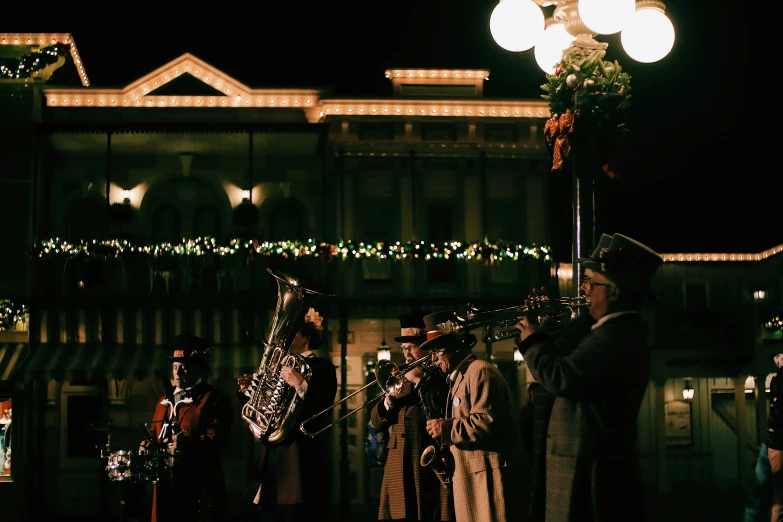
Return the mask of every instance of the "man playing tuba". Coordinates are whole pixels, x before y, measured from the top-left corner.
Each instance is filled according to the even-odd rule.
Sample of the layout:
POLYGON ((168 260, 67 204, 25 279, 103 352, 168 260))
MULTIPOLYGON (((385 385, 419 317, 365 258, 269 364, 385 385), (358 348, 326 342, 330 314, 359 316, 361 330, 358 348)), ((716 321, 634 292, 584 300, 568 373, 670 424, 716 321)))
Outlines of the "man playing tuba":
MULTIPOLYGON (((329 438, 312 439, 295 429, 286 440, 276 444, 269 443, 251 423, 250 428, 259 444, 258 465, 249 490, 252 497, 250 509, 250 520, 267 520, 267 515, 292 522, 328 520, 330 502, 328 484, 321 479, 328 466, 329 438)), ((299 325, 287 353, 298 355, 305 359, 310 369, 309 381, 297 370, 289 366, 283 366, 280 370, 280 375, 302 400, 300 414, 305 418, 322 410, 332 404, 337 392, 337 381, 335 367, 331 360, 318 356, 316 352, 320 346, 323 333, 323 317, 313 308, 309 308, 299 325)), ((239 393, 242 400, 247 400, 258 383, 258 374, 245 374, 238 379, 239 393)))

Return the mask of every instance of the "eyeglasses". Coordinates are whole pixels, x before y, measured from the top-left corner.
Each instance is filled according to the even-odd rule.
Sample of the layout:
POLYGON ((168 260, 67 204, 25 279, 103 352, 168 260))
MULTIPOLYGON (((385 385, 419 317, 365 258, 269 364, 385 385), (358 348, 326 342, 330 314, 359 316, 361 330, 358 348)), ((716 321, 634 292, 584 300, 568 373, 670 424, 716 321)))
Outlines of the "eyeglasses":
POLYGON ((413 351, 416 347, 416 345, 401 345, 399 349, 404 355, 406 352, 410 352, 413 351))
POLYGON ((444 354, 446 350, 444 349, 440 349, 438 350, 434 350, 430 352, 430 358, 435 357, 435 358, 439 357, 444 354))
POLYGON ((582 284, 585 285, 589 286, 591 291, 597 286, 599 287, 603 286, 604 287, 612 287, 616 285, 609 283, 599 283, 595 282, 590 278, 585 277, 582 284))

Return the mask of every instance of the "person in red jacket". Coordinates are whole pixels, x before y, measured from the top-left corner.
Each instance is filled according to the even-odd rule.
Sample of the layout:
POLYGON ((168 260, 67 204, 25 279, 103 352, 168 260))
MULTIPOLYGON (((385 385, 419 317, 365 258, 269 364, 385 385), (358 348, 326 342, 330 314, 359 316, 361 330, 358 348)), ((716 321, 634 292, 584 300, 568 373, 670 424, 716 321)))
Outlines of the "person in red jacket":
POLYGON ((175 520, 222 521, 226 515, 226 489, 222 463, 222 453, 229 443, 233 416, 230 398, 205 382, 209 367, 207 357, 211 347, 204 339, 191 335, 178 335, 173 341, 173 355, 166 357, 172 362, 172 391, 158 399, 151 426, 155 442, 144 441, 141 447, 152 450, 153 445, 166 448, 170 456, 169 461, 170 466, 154 486, 152 522, 167 522, 175 520))

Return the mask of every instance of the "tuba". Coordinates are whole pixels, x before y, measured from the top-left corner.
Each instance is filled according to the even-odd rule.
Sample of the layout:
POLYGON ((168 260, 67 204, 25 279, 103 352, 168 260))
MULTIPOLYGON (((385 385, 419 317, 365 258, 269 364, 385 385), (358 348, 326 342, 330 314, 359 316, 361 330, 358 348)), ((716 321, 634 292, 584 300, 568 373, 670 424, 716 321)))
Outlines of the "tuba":
POLYGON ((277 273, 267 267, 268 272, 277 279, 278 291, 278 300, 268 340, 264 342, 264 352, 257 371, 257 377, 247 394, 249 399, 242 409, 242 417, 247 423, 257 439, 276 444, 285 440, 296 424, 298 411, 303 401, 294 388, 287 384, 280 374, 283 367, 288 366, 301 373, 307 382, 311 379, 312 371, 305 358, 297 354, 290 354, 288 350, 307 312, 315 301, 323 296, 334 296, 330 289, 314 284, 310 284, 282 273, 277 273))

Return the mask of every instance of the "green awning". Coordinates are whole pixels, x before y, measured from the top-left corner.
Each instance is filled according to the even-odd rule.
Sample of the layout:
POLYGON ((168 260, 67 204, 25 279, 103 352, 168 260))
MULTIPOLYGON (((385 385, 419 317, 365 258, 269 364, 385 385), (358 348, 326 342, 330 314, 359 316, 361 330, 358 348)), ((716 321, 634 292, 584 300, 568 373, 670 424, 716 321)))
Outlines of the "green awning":
POLYGON ((29 353, 28 345, 25 343, 6 343, 0 345, 0 381, 7 380, 14 380, 17 376, 22 365, 25 363, 29 353))
MULTIPOLYGON (((62 380, 72 381, 78 379, 122 379, 129 376, 139 379, 168 377, 171 372, 170 361, 165 357, 171 354, 170 348, 165 346, 132 345, 106 346, 99 343, 52 344, 33 345, 23 369, 25 379, 62 380)), ((258 366, 263 350, 261 346, 253 345, 223 346, 215 348, 210 357, 210 379, 234 378, 244 373, 254 371, 258 366)))

